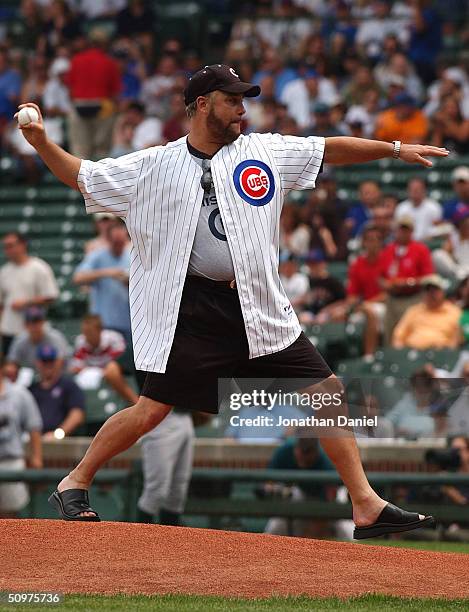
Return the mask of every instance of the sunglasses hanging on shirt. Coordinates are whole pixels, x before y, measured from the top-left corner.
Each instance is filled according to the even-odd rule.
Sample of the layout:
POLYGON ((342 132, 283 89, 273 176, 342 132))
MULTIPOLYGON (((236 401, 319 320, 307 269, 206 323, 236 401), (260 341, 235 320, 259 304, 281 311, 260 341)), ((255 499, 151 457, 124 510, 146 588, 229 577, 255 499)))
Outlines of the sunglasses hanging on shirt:
POLYGON ((200 183, 205 193, 209 193, 213 187, 213 182, 211 170, 211 161, 208 159, 202 159, 202 168, 203 172, 202 174, 200 183))

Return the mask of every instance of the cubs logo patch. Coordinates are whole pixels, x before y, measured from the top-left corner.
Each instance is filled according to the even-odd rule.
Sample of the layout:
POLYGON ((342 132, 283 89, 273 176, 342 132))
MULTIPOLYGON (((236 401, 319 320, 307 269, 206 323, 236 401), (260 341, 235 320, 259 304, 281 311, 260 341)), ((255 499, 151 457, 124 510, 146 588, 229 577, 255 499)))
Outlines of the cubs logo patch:
POLYGON ((272 200, 275 190, 275 186, 274 177, 272 171, 268 165, 258 160, 246 160, 237 165, 233 174, 233 179, 236 190, 239 196, 249 204, 255 206, 263 206, 267 204, 272 200))

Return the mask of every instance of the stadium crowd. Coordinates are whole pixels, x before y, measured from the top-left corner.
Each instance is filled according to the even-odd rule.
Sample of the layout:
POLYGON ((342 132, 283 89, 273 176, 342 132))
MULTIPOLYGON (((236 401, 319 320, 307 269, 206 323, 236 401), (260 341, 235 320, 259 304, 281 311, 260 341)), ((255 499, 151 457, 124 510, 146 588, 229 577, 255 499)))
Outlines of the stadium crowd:
MULTIPOLYGON (((469 25, 466 2, 443 0, 262 0, 239 3, 233 13, 229 39, 219 59, 232 66, 243 79, 262 85, 261 97, 246 100, 243 132, 273 132, 302 136, 316 135, 328 137, 338 135, 428 143, 449 148, 453 157, 469 155, 469 25)), ((399 198, 392 185, 365 179, 359 184, 355 201, 343 196, 336 174, 325 166, 315 188, 301 205, 293 198, 287 198, 280 223, 280 274, 287 293, 304 327, 348 321, 364 324, 362 360, 372 362, 379 347, 402 349, 462 349, 469 341, 469 166, 465 160, 451 171, 452 198, 444 201, 434 197, 422 174, 408 180, 406 199, 399 198), (342 280, 328 269, 341 261, 348 270, 342 280)), ((185 47, 183 37, 160 39, 154 34, 158 16, 153 3, 140 0, 24 0, 0 10, 0 153, 15 159, 18 183, 40 184, 46 169, 12 120, 19 103, 34 102, 41 106, 48 136, 81 158, 113 157, 180 138, 189 130, 181 92, 191 75, 206 62, 199 48, 185 47)), ((83 422, 84 402, 82 388, 103 377, 127 402, 135 402, 136 387, 129 385, 121 359, 131 341, 128 296, 129 243, 125 227, 109 214, 96 215, 96 236, 85 245, 83 260, 73 275, 73 282, 90 290, 90 315, 85 315, 75 348, 47 320, 45 308, 59 296, 49 264, 29 254, 25 237, 16 231, 2 236, 6 262, 0 270, 1 326, 5 379, 17 381, 22 367, 35 370, 39 380, 20 379, 30 387, 31 397, 21 391, 15 401, 24 404, 26 429, 49 436, 58 430, 67 436, 83 422)), ((392 432, 405 438, 460 433, 469 423, 460 407, 450 416, 427 381, 468 376, 469 354, 463 351, 452 373, 428 366, 414 373, 410 389, 387 416, 392 432)), ((211 0, 207 10, 226 12, 231 4, 222 0, 211 0)), ((139 507, 147 518, 154 509, 149 492, 139 507)), ((41 465, 36 435, 32 464, 41 465)), ((24 456, 14 456, 23 466, 24 456)))

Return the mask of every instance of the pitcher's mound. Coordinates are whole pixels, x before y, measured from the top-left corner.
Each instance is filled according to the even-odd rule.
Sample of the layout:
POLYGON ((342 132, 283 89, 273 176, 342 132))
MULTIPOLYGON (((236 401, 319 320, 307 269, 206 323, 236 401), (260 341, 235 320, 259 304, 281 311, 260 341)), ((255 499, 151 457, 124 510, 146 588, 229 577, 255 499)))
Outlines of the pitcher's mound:
POLYGON ((461 598, 469 596, 469 555, 429 552, 244 533, 123 523, 72 523, 48 520, 2 520, 0 524, 0 540, 2 544, 2 570, 0 574, 0 590, 38 592, 159 594, 178 593, 249 597, 268 597, 274 595, 353 596, 371 592, 404 596, 461 598))

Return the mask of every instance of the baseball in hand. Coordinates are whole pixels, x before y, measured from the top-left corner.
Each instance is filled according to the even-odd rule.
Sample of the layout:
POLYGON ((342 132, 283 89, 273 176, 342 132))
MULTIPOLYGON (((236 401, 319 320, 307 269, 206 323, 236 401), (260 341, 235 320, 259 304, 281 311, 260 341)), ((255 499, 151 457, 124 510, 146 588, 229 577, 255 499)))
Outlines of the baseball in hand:
POLYGON ((17 118, 19 125, 23 126, 28 124, 32 122, 39 122, 39 115, 35 108, 31 107, 23 107, 18 113, 17 118))

